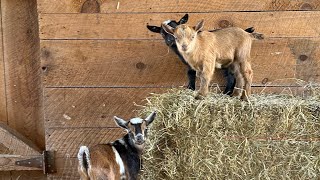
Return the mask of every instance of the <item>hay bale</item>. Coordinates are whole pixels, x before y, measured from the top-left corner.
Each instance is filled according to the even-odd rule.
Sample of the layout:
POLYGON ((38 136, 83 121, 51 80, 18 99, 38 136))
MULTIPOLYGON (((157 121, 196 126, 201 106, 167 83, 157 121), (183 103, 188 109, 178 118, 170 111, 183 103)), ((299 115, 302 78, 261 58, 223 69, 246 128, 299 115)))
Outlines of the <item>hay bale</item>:
POLYGON ((143 158, 143 170, 141 179, 167 179, 275 179, 318 179, 320 175, 320 93, 319 89, 314 89, 311 96, 305 98, 288 95, 253 95, 250 99, 250 103, 245 102, 220 94, 211 93, 205 100, 198 101, 194 99, 193 91, 185 90, 173 90, 163 94, 157 94, 150 97, 146 106, 140 114, 145 115, 156 109, 158 112, 158 116, 149 133, 149 140, 143 158))

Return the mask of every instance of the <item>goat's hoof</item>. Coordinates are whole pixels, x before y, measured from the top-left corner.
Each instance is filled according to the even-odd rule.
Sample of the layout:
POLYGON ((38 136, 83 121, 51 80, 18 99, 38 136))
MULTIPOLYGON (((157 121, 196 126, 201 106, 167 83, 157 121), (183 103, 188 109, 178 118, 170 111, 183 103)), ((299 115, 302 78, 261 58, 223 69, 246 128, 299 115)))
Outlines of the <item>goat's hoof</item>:
POLYGON ((242 95, 240 99, 247 102, 250 100, 248 98, 245 94, 243 97, 242 95))
POLYGON ((197 94, 195 97, 196 100, 203 100, 204 98, 205 97, 200 94, 197 94))

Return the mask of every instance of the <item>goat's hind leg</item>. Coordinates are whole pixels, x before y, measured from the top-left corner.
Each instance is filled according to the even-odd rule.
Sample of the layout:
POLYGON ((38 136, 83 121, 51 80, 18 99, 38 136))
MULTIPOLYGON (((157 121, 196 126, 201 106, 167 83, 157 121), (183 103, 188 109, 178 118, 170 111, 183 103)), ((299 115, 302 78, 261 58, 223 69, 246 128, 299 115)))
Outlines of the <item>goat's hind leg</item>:
POLYGON ((245 84, 244 81, 243 75, 241 74, 240 67, 239 63, 233 63, 233 65, 234 75, 236 80, 235 89, 234 88, 232 95, 230 96, 234 96, 236 97, 240 95, 242 93, 244 85, 245 84))
POLYGON ((196 71, 192 69, 191 68, 189 65, 188 69, 188 73, 187 71, 188 77, 188 81, 189 79, 188 85, 188 89, 195 90, 196 76, 196 71))

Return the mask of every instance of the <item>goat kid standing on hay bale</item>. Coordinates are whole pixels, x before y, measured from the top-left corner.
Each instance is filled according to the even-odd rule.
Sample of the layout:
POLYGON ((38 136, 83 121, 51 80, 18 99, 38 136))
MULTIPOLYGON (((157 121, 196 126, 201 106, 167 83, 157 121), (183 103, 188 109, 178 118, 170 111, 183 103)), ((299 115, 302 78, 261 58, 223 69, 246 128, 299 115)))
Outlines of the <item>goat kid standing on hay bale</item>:
POLYGON ((208 87, 214 72, 215 68, 231 67, 234 72, 236 80, 236 88, 232 94, 232 96, 237 96, 241 95, 241 99, 246 100, 251 93, 251 86, 253 75, 250 62, 249 61, 252 42, 253 39, 264 39, 263 35, 258 33, 249 33, 238 27, 232 27, 223 29, 219 29, 211 32, 207 31, 201 31, 204 25, 204 20, 201 20, 196 26, 192 28, 184 24, 178 25, 175 29, 165 23, 162 24, 163 29, 168 33, 175 37, 175 40, 179 51, 188 64, 190 65, 192 69, 196 70, 197 74, 200 78, 200 88, 196 96, 196 99, 202 99, 202 96, 206 96, 208 92, 208 87), (243 87, 245 91, 242 91, 243 87))
MULTIPOLYGON (((190 66, 178 50, 175 40, 175 37, 171 34, 167 33, 162 27, 154 26, 147 25, 147 28, 152 32, 161 34, 163 38, 165 41, 166 45, 170 47, 184 64, 188 66, 188 70, 187 73, 189 82, 188 83, 188 89, 195 90, 196 75, 196 71, 190 67, 190 66)), ((231 95, 234 89, 235 84, 235 80, 234 75, 231 69, 232 68, 224 68, 224 75, 227 80, 226 87, 223 93, 229 95, 231 95)), ((172 27, 172 28, 176 28, 178 25, 187 23, 189 16, 188 14, 185 14, 178 22, 174 20, 167 20, 162 23, 162 24, 166 24, 172 27)), ((244 31, 250 32, 253 28, 249 28, 244 31)))
POLYGON ((114 119, 118 126, 125 129, 127 133, 123 138, 119 139, 114 142, 106 144, 102 144, 96 145, 90 148, 86 146, 81 146, 78 153, 78 161, 79 159, 78 171, 82 180, 108 179, 113 180, 124 179, 133 180, 137 179, 140 170, 141 164, 141 155, 144 149, 145 141, 147 136, 147 132, 148 126, 152 123, 156 116, 156 112, 152 112, 146 119, 136 118, 126 121, 122 119, 115 116, 114 119))

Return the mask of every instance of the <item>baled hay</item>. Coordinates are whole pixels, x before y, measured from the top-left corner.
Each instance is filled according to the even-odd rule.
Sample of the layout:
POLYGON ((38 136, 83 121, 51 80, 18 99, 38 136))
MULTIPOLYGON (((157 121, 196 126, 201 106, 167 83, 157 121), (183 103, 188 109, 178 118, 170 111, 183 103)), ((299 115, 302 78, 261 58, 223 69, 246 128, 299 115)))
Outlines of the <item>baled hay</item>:
POLYGON ((158 179, 172 180, 183 179, 283 179, 320 179, 320 93, 319 89, 312 89, 312 96, 302 98, 289 95, 252 95, 249 103, 224 95, 212 93, 202 101, 195 100, 193 92, 186 90, 173 90, 167 93, 155 95, 149 98, 146 106, 140 114, 145 115, 154 110, 157 110, 157 117, 149 131, 149 139, 143 157, 143 170, 141 179, 153 180, 158 179))

